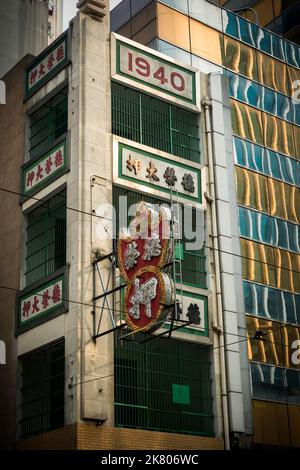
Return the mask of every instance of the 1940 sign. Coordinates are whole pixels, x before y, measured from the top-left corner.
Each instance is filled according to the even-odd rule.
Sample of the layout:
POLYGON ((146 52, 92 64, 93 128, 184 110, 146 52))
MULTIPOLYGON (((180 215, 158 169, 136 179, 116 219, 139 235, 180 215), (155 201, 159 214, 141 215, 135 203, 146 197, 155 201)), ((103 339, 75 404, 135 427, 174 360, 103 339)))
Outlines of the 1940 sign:
POLYGON ((117 35, 112 35, 112 44, 115 45, 115 52, 111 56, 116 58, 113 64, 112 77, 122 81, 126 79, 136 86, 141 85, 151 90, 155 90, 159 93, 164 93, 168 96, 171 96, 183 104, 189 104, 192 106, 197 104, 196 93, 196 70, 182 66, 170 58, 132 41, 121 37, 117 35))

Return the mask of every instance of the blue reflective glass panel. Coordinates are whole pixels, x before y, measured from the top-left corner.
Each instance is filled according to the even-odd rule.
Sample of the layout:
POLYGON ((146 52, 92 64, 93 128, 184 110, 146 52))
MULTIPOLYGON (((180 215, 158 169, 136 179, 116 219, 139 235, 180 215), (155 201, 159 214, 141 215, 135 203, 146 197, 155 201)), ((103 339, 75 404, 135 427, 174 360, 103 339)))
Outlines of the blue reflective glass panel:
POLYGON ((235 163, 242 166, 291 184, 300 185, 300 161, 283 155, 277 152, 259 146, 234 136, 234 151, 235 163))
POLYGON ((253 393, 253 398, 272 400, 281 401, 285 401, 286 397, 285 395, 284 378, 284 370, 278 367, 263 364, 251 363, 251 373, 253 393))
POLYGON ((284 322, 287 322, 297 324, 297 317, 296 310, 295 295, 291 293, 282 291, 280 292, 281 302, 281 316, 280 320, 284 322))
POLYGON ((285 60, 284 47, 284 43, 282 39, 278 36, 273 34, 271 34, 271 55, 279 59, 284 61, 285 60))
POLYGON ((278 299, 279 297, 276 289, 269 288, 269 287, 244 281, 243 283, 244 293, 245 308, 245 312, 252 315, 275 320, 279 320, 278 303, 278 299))
POLYGON ((227 12, 229 11, 222 10, 222 16, 224 32, 225 33, 237 39, 240 39, 239 24, 237 15, 227 12))
POLYGON ((300 68, 300 49, 297 45, 292 43, 288 41, 284 41, 285 45, 285 52, 286 60, 289 64, 294 66, 298 68, 300 68))
POLYGON ((289 403, 291 403, 300 404, 300 375, 299 371, 295 370, 287 369, 285 370, 287 389, 287 399, 289 403))
POLYGON ((273 228, 274 232, 274 245, 285 249, 290 249, 289 242, 288 226, 286 222, 286 221, 279 219, 272 219, 274 220, 274 224, 273 228))
POLYGON ((285 96, 280 93, 274 93, 276 96, 277 107, 276 112, 275 114, 281 118, 287 120, 294 123, 293 108, 291 105, 291 100, 285 96))
POLYGON ((250 105, 257 107, 260 107, 260 94, 259 85, 238 75, 228 71, 224 72, 229 78, 229 92, 230 96, 250 105))

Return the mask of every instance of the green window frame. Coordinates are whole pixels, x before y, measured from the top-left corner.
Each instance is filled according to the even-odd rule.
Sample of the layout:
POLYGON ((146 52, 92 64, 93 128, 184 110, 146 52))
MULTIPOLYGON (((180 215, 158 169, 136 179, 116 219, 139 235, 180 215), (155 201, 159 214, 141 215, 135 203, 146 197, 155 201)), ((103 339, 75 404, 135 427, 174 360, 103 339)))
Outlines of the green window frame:
POLYGON ((65 349, 63 340, 34 352, 23 357, 20 361, 21 370, 20 409, 20 436, 25 437, 35 434, 49 431, 64 426, 64 393, 65 371, 65 349))
MULTIPOLYGON (((207 289, 207 282, 206 259, 205 250, 204 246, 201 250, 185 250, 185 239, 182 240, 183 246, 182 273, 182 280, 184 284, 194 286, 200 288, 207 289)), ((115 232, 118 236, 119 227, 118 226, 119 200, 119 196, 127 196, 128 209, 131 205, 136 204, 142 200, 149 203, 156 204, 160 204, 169 205, 166 201, 149 195, 145 195, 134 191, 114 186, 113 189, 113 202, 117 217, 116 222, 115 232)), ((194 226, 192 230, 195 230, 195 218, 192 222, 194 226)), ((127 222, 130 223, 130 217, 127 222)), ((182 225, 184 226, 184 220, 182 225)))
POLYGON ((46 201, 39 205, 27 214, 26 241, 25 274, 26 286, 36 282, 53 273, 66 265, 66 190, 63 190, 46 201))
POLYGON ((212 407, 212 394, 210 374, 210 353, 209 348, 197 343, 157 337, 151 341, 142 343, 144 339, 148 338, 147 334, 137 333, 134 341, 119 341, 124 332, 116 331, 115 336, 114 374, 115 400, 115 427, 137 428, 157 431, 210 436, 214 435, 214 419, 212 407))
POLYGON ((46 152, 56 140, 67 132, 68 126, 68 88, 66 87, 49 100, 30 115, 29 138, 29 153, 30 159, 36 158, 46 152))
POLYGON ((200 163, 201 159, 199 132, 199 114, 173 105, 154 97, 121 85, 112 81, 112 133, 114 134, 175 155, 194 162, 200 163))

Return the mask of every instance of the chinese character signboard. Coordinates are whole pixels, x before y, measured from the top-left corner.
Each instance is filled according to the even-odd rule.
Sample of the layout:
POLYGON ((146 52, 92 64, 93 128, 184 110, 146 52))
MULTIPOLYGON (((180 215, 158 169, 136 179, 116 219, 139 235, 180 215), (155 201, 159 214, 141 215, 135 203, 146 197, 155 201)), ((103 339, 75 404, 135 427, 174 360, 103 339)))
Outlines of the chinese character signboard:
POLYGON ((26 163, 21 169, 22 193, 23 198, 34 194, 46 186, 51 182, 56 179, 68 170, 67 161, 67 144, 66 139, 64 139, 46 154, 34 161, 26 163))
POLYGON ((121 273, 127 284, 124 299, 125 320, 130 328, 135 331, 151 332, 161 327, 174 300, 174 287, 172 279, 166 271, 168 264, 172 257, 172 245, 168 230, 169 212, 167 208, 157 208, 153 205, 142 202, 137 206, 137 211, 128 231, 120 232, 120 237, 118 243, 118 262, 121 273))
POLYGON ((69 48, 68 33, 65 33, 60 37, 36 58, 27 68, 25 72, 25 100, 27 99, 35 93, 48 81, 67 65, 70 63, 69 56, 69 48))
POLYGON ((66 272, 64 271, 60 273, 60 274, 50 278, 42 284, 29 290, 27 289, 17 296, 17 323, 16 332, 19 333, 23 332, 68 310, 67 291, 67 283, 66 272))
POLYGON ((196 69, 181 64, 169 57, 116 34, 112 34, 111 38, 112 46, 112 78, 125 83, 162 97, 169 99, 183 106, 199 109, 199 97, 197 91, 199 89, 198 78, 198 73, 196 69))
MULTIPOLYGON (((193 337, 209 337, 208 318, 208 298, 202 295, 189 292, 184 290, 185 291, 177 291, 177 302, 178 300, 177 316, 174 320, 175 327, 179 324, 179 320, 191 323, 188 326, 173 333, 174 337, 179 337, 182 339, 190 339, 193 337)), ((171 319, 169 317, 165 324, 166 329, 171 319)))
POLYGON ((157 195, 170 195, 170 188, 175 192, 177 197, 183 201, 188 201, 202 204, 201 183, 201 167, 199 164, 184 160, 158 151, 154 154, 141 148, 128 145, 115 139, 114 146, 114 182, 128 186, 128 181, 134 183, 134 189, 150 192, 157 195))

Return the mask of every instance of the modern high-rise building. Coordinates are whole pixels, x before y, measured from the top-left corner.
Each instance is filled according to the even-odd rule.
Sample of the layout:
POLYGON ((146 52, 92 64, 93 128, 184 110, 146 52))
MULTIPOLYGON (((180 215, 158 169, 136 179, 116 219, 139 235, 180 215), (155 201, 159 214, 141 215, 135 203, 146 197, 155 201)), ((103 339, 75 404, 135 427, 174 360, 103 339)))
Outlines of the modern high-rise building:
MULTIPOLYGON (((300 72, 300 47, 233 13, 202 0, 153 1, 143 2, 143 10, 140 2, 125 0, 116 7, 111 16, 112 28, 122 34, 195 67, 213 77, 219 73, 228 77, 228 92, 230 99, 236 185, 236 194, 239 216, 239 233, 243 270, 244 308, 250 339, 257 331, 261 338, 260 342, 248 343, 248 354, 251 371, 255 444, 294 446, 299 445, 299 354, 296 350, 299 346, 300 290, 299 222, 300 204, 299 184, 300 134, 300 104, 298 99, 300 72)), ((238 259, 238 252, 223 245, 220 250, 228 254, 227 266, 238 259)), ((224 2, 224 7, 246 7, 251 3, 263 6, 266 2, 232 2, 224 2)), ((216 191, 228 191, 226 179, 222 177, 216 184, 216 191)), ((219 230, 223 228, 222 210, 218 214, 219 230)), ((220 160, 216 151, 216 163, 220 160)), ((297 2, 292 2, 297 9, 297 2)))
POLYGON ((298 44, 300 43, 300 27, 299 23, 300 5, 300 0, 208 0, 213 3, 239 14, 252 22, 254 22, 267 29, 285 38, 298 44))
POLYGON ((0 78, 7 72, 20 60, 27 54, 38 55, 48 44, 48 1, 40 0, 12 0, 10 1, 0 0, 0 54, 1 58, 0 65, 0 78))
POLYGON ((106 0, 79 0, 78 13, 67 30, 36 57, 26 56, 3 77, 7 89, 6 105, 0 105, 1 175, 0 340, 6 345, 6 364, 0 364, 0 437, 1 447, 23 449, 208 449, 300 446, 300 368, 299 353, 300 327, 300 247, 299 214, 300 118, 297 96, 300 62, 299 47, 231 12, 204 0, 145 1, 124 0, 109 14, 106 0))

